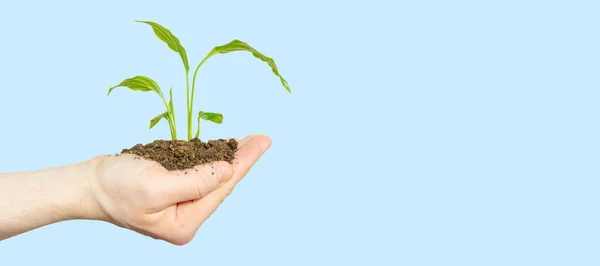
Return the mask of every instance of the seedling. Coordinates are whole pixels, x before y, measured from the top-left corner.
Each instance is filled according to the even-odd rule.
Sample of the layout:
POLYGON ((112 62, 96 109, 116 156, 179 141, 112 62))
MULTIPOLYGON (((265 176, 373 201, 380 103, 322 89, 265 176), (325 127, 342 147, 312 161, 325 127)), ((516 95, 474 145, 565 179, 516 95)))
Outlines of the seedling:
MULTIPOLYGON (((180 55, 185 70, 186 86, 187 124, 187 140, 192 140, 192 120, 195 88, 197 73, 201 66, 210 58, 215 55, 228 53, 238 51, 245 51, 249 52, 255 57, 267 63, 271 68, 273 72, 280 80, 284 88, 289 92, 291 91, 286 80, 280 75, 277 67, 273 59, 264 55, 246 43, 236 39, 224 45, 214 47, 201 61, 196 68, 193 74, 191 90, 189 84, 189 65, 186 51, 178 39, 169 30, 155 22, 135 20, 137 22, 144 23, 151 26, 156 36, 161 40, 167 44, 170 49, 176 52, 180 55)), ((177 140, 177 130, 172 93, 172 86, 169 91, 169 101, 167 102, 158 84, 150 78, 145 76, 136 76, 124 80, 116 86, 109 88, 108 95, 117 87, 126 87, 134 91, 155 92, 161 99, 167 110, 150 120, 150 128, 152 128, 160 121, 164 118, 168 122, 172 139, 177 140)), ((200 120, 205 120, 220 124, 223 120, 223 115, 219 113, 199 111, 198 116, 198 128, 194 137, 198 138, 200 133, 200 120)))

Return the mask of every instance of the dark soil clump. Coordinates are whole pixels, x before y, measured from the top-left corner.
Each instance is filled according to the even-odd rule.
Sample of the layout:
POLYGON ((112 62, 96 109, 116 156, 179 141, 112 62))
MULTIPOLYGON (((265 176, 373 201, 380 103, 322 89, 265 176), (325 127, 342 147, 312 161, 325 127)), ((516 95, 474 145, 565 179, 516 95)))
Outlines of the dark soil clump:
POLYGON ((157 161, 168 170, 181 170, 193 168, 195 166, 218 161, 225 161, 230 163, 234 160, 234 155, 238 147, 238 142, 234 139, 226 140, 222 139, 216 140, 210 140, 206 143, 196 138, 189 141, 181 140, 157 140, 146 145, 138 144, 130 149, 124 149, 121 154, 133 154, 151 160, 157 161))

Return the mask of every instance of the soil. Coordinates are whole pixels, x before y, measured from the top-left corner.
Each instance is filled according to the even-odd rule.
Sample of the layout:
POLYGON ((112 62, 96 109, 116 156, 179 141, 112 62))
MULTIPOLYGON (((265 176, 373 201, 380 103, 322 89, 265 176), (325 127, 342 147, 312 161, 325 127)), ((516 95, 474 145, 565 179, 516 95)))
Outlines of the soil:
POLYGON ((196 138, 189 141, 181 140, 156 140, 145 145, 138 144, 129 149, 125 149, 120 153, 125 154, 133 154, 146 159, 157 161, 168 170, 184 170, 193 168, 195 166, 218 161, 224 161, 232 163, 236 151, 238 147, 238 142, 234 139, 226 140, 222 139, 216 140, 210 140, 206 143, 196 138))

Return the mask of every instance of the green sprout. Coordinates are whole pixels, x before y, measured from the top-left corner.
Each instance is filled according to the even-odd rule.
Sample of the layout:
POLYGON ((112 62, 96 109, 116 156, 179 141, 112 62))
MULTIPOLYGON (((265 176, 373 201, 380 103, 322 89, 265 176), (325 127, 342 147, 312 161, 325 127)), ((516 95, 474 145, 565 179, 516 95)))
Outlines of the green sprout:
MULTIPOLYGON (((169 30, 157 23, 149 21, 144 21, 136 20, 136 22, 144 23, 150 25, 158 38, 167 44, 170 49, 178 53, 181 57, 185 72, 186 84, 187 126, 187 140, 192 140, 192 119, 196 77, 199 69, 208 59, 215 55, 228 53, 238 51, 245 51, 249 52, 255 57, 267 63, 271 68, 273 72, 280 80, 284 88, 289 92, 291 91, 286 80, 280 75, 277 67, 273 59, 264 55, 246 43, 236 39, 224 45, 214 47, 202 60, 195 69, 192 80, 191 92, 189 82, 189 65, 186 51, 178 39, 169 30)), ((167 102, 158 84, 153 80, 144 76, 136 76, 124 80, 116 86, 109 88, 108 95, 117 87, 126 87, 132 90, 145 92, 152 91, 158 94, 165 106, 166 111, 156 116, 150 122, 150 129, 163 119, 167 120, 173 141, 177 139, 176 122, 172 96, 172 87, 169 91, 169 101, 167 102)), ((200 133, 200 120, 205 120, 220 124, 223 120, 223 115, 218 113, 199 111, 198 116, 198 128, 194 137, 198 138, 200 133)))

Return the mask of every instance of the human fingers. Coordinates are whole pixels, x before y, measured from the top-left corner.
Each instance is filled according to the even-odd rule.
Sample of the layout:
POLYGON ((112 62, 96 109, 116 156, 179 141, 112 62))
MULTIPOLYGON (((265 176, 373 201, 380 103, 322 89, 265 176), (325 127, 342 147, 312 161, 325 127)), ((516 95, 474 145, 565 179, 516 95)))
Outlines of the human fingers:
POLYGON ((235 186, 248 172, 254 165, 263 154, 270 148, 272 141, 268 136, 264 135, 252 135, 247 137, 240 141, 238 146, 238 150, 235 155, 235 158, 233 162, 234 174, 230 181, 225 185, 235 186))
POLYGON ((233 168, 231 164, 226 162, 217 162, 198 166, 193 169, 174 171, 164 174, 160 174, 151 177, 146 184, 146 193, 151 201, 151 211, 157 211, 178 203, 188 201, 199 199, 213 191, 221 185, 231 179, 233 174, 233 168))
POLYGON ((234 187, 248 172, 251 168, 271 145, 271 141, 269 137, 260 135, 254 135, 246 138, 240 142, 241 144, 234 161, 233 170, 233 177, 227 183, 211 192, 199 200, 193 202, 180 205, 180 209, 178 213, 180 213, 182 218, 187 218, 192 219, 196 227, 200 227, 203 222, 211 216, 218 207, 232 192, 234 187))

